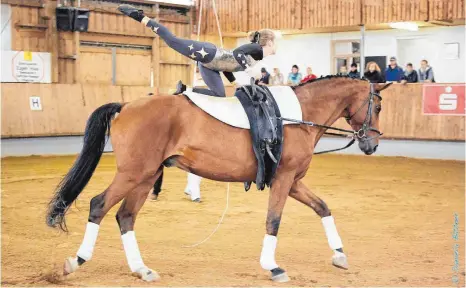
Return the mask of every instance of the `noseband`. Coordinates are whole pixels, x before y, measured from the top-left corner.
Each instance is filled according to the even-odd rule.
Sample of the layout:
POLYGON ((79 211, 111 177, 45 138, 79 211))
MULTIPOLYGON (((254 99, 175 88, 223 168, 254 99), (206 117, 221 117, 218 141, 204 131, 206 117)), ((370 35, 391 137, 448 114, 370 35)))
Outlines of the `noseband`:
POLYGON ((356 139, 361 142, 369 141, 380 137, 384 134, 379 131, 371 126, 372 114, 372 109, 374 101, 374 97, 378 97, 381 101, 382 99, 381 95, 375 90, 374 85, 370 82, 370 91, 368 97, 365 101, 357 110, 354 114, 346 116, 345 118, 349 125, 351 120, 356 114, 358 114, 363 107, 368 103, 368 108, 365 119, 361 128, 357 131, 353 130, 344 129, 313 123, 315 122, 305 121, 280 117, 280 119, 300 124, 303 124, 315 127, 324 128, 327 130, 339 131, 347 134, 334 133, 330 132, 324 132, 324 134, 348 138, 349 137, 353 139, 345 146, 341 148, 329 150, 321 151, 313 154, 321 154, 339 151, 347 148, 351 146, 355 143, 356 139), (367 133, 371 131, 374 132, 378 135, 372 137, 367 137, 367 133))

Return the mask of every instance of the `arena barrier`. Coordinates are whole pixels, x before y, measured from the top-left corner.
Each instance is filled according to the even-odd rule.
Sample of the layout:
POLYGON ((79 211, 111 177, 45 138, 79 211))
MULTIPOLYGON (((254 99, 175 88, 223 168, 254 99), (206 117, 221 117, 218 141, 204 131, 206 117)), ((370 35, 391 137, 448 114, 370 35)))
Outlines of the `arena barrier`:
MULTIPOLYGON (((155 93, 155 89, 147 86, 123 86, 68 84, 44 84, 2 83, 2 138, 38 137, 51 136, 82 135, 89 115, 100 105, 110 102, 127 102, 143 97, 147 97, 149 93, 155 93)), ((423 84, 410 84, 406 85, 396 84, 382 92, 383 99, 380 126, 385 138, 400 139, 444 140, 453 141, 464 141, 465 135, 465 115, 424 115, 423 110, 423 84)), ((344 119, 340 119, 336 124, 337 127, 348 127, 344 119)), ((228 95, 233 95, 234 87, 227 87, 228 95)))

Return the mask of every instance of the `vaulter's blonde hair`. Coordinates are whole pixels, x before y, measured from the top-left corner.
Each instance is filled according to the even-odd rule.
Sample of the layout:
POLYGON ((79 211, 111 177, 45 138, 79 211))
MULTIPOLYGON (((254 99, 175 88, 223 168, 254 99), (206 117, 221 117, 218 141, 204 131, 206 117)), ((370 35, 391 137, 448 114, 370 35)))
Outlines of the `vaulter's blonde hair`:
POLYGON ((269 40, 273 42, 275 42, 275 40, 276 36, 274 31, 270 29, 262 29, 258 31, 250 32, 248 36, 249 40, 253 43, 257 43, 262 46, 265 46, 269 40))

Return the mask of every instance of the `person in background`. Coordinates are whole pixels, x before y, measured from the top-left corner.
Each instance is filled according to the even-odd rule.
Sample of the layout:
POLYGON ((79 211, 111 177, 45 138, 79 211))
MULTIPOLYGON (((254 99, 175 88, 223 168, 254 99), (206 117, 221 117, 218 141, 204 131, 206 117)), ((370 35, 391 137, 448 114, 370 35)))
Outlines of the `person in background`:
POLYGON ((401 83, 405 84, 406 83, 417 83, 418 81, 418 76, 417 72, 413 69, 413 67, 412 63, 408 63, 406 66, 406 69, 402 78, 402 79, 401 83))
POLYGON ((280 72, 279 68, 275 68, 274 67, 272 76, 270 78, 271 85, 283 85, 284 83, 284 77, 282 73, 280 72))
POLYGON ((341 66, 339 72, 338 76, 339 75, 342 76, 346 76, 348 74, 347 67, 345 66, 341 66))
POLYGON ((317 78, 317 76, 316 75, 312 73, 312 69, 309 65, 309 67, 307 67, 307 74, 301 81, 301 83, 305 83, 309 81, 317 78))
POLYGON ((350 68, 350 72, 348 74, 349 77, 354 78, 360 78, 360 74, 357 69, 357 65, 356 63, 352 63, 350 68))
POLYGON ((434 78, 434 74, 433 69, 432 67, 428 65, 428 61, 426 60, 422 60, 421 63, 421 67, 419 70, 419 82, 433 83, 435 82, 434 78))
POLYGON ((374 62, 368 62, 366 68, 364 75, 364 77, 370 81, 372 83, 381 83, 385 82, 382 76, 380 71, 381 71, 379 66, 374 62))
POLYGON ((386 81, 389 82, 400 82, 403 76, 403 70, 399 65, 398 67, 397 61, 395 57, 391 57, 390 59, 390 63, 387 68, 385 72, 386 81))
POLYGON ((288 79, 287 83, 290 85, 294 86, 299 85, 302 79, 302 75, 303 74, 299 73, 299 68, 297 65, 293 65, 292 68, 292 72, 288 74, 288 79))
POLYGON ((258 85, 269 85, 269 81, 270 75, 264 67, 262 67, 261 70, 261 77, 258 81, 258 85))

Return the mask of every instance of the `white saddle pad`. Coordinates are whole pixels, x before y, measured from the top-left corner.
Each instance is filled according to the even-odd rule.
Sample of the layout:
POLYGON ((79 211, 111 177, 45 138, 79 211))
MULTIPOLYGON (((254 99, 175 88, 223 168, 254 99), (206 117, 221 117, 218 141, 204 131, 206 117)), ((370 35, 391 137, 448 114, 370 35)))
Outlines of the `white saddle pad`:
MULTIPOLYGON (((236 97, 215 97, 188 91, 182 93, 187 96, 191 101, 204 111, 213 117, 225 123, 235 127, 246 129, 250 129, 249 121, 242 105, 236 97)), ((302 112, 300 104, 293 90, 288 86, 271 86, 273 87, 268 87, 275 99, 279 108, 282 117, 294 119, 298 120, 302 120, 302 112)), ((295 122, 283 121, 283 125, 290 124, 296 124, 295 122)))

